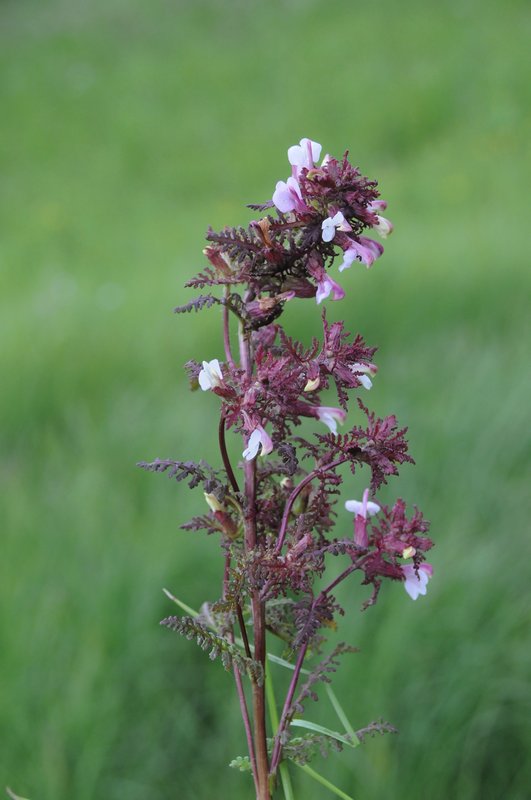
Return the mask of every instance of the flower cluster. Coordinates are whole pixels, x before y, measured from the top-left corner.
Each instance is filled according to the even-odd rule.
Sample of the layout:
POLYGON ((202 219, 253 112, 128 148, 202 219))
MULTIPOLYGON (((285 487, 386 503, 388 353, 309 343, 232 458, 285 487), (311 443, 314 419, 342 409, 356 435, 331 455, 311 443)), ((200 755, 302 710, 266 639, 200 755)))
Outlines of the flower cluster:
MULTIPOLYGON (((345 159, 340 170, 340 163, 327 154, 321 164, 317 165, 321 152, 321 145, 308 139, 302 139, 300 145, 289 148, 288 159, 292 167, 292 174, 286 182, 278 181, 272 200, 278 211, 297 220, 302 218, 308 227, 320 224, 322 242, 326 244, 333 242, 342 252, 343 261, 339 266, 340 272, 350 267, 356 260, 370 267, 383 252, 383 246, 375 240, 359 235, 364 226, 371 228, 385 239, 392 231, 394 226, 387 219, 379 214, 387 205, 386 201, 373 199, 373 187, 362 179, 356 181, 357 176, 345 159)), ((344 289, 325 272, 320 252, 317 248, 309 270, 316 283, 316 299, 318 303, 331 295, 333 300, 341 300, 345 295, 344 289)))
MULTIPOLYGON (((220 287, 220 294, 203 294, 175 311, 221 307, 224 358, 187 362, 192 387, 211 392, 219 398, 219 444, 223 470, 213 470, 203 463, 158 461, 141 465, 158 472, 170 468, 173 478, 190 478, 192 487, 202 482, 209 511, 185 524, 185 529, 219 533, 225 565, 221 597, 204 623, 210 628, 200 639, 211 644, 214 634, 224 640, 216 645, 224 653, 233 652, 235 625, 244 644, 246 669, 251 675, 254 709, 264 708, 263 688, 256 676, 264 675, 267 634, 280 638, 295 661, 293 679, 269 751, 262 713, 255 719, 252 733, 235 659, 235 677, 247 732, 251 767, 259 798, 266 798, 289 739, 289 724, 296 710, 291 700, 306 656, 322 647, 325 633, 337 613, 344 613, 334 593, 336 586, 358 571, 362 584, 373 588, 363 607, 374 605, 384 579, 401 582, 412 600, 425 593, 433 568, 424 559, 433 542, 425 535, 429 526, 417 508, 409 517, 402 499, 391 507, 375 502, 374 493, 406 462, 412 462, 405 434, 393 414, 381 419, 367 409, 360 398, 371 389, 377 370, 374 349, 359 334, 352 336, 341 322, 329 322, 323 310, 321 336, 306 347, 288 335, 278 321, 287 302, 299 298, 342 300, 346 292, 330 274, 337 258, 340 273, 357 262, 369 267, 384 253, 380 242, 364 234, 368 229, 385 239, 393 227, 382 214, 387 204, 378 197, 377 185, 349 163, 347 152, 340 160, 327 154, 321 161, 321 144, 306 138, 287 150, 292 175, 277 182, 271 201, 250 207, 268 213, 246 227, 208 231, 205 252, 209 265, 186 285, 199 288, 220 287), (353 528, 334 535, 345 463, 353 474, 369 470, 370 484, 360 500, 347 500, 343 505, 354 515, 353 528), (321 590, 315 589, 315 578, 325 575, 335 556, 347 556, 348 566, 321 590), (230 429, 241 436, 241 463, 232 464, 224 437, 230 429), (334 389, 338 405, 333 407, 322 394, 334 389), (233 351, 235 335, 231 320, 237 325, 238 353, 233 351), (254 650, 250 650, 248 628, 253 630, 254 650), (296 430, 306 421, 306 437, 296 430)), ((172 624, 172 630, 196 629, 201 620, 190 626, 172 624)))

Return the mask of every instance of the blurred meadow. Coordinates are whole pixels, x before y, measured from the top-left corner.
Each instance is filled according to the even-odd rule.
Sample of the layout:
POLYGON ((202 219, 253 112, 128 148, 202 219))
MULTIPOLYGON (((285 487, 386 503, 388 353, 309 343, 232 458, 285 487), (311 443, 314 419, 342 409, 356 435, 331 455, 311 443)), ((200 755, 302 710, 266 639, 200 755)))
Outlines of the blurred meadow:
MULTIPOLYGON (((383 494, 417 503, 432 521, 434 577, 427 596, 412 604, 400 585, 387 585, 376 608, 357 614, 368 590, 355 582, 340 597, 351 612, 337 635, 362 650, 343 661, 336 684, 355 728, 383 716, 401 731, 313 765, 358 800, 524 800, 531 796, 531 649, 529 459, 529 213, 525 201, 531 175, 530 84, 524 58, 531 28, 530 5, 514 0, 459 0, 359 3, 346 0, 272 0, 268 3, 161 0, 4 0, 0 5, 1 133, 1 223, 0 256, 2 551, 0 566, 0 784, 32 800, 247 800, 253 795, 248 777, 226 767, 245 748, 231 677, 192 644, 160 628, 157 621, 173 611, 162 586, 193 606, 219 597, 220 567, 216 540, 179 531, 179 525, 204 508, 201 494, 134 467, 139 459, 204 457, 216 463, 216 397, 189 393, 182 366, 187 359, 221 357, 218 311, 176 318, 171 308, 193 296, 182 284, 201 268, 205 227, 245 223, 252 217, 243 204, 270 199, 275 182, 289 175, 285 149, 307 135, 337 156, 347 148, 364 173, 378 179, 395 229, 382 259, 369 271, 360 265, 341 276, 348 297, 326 310, 380 348, 370 405, 408 425, 417 467, 406 467, 383 494)), ((308 340, 320 327, 314 301, 300 302, 285 315, 289 329, 308 340)), ((294 769, 298 799, 319 800, 333 796, 294 769)), ((324 696, 306 715, 333 728, 338 724, 324 696)), ((345 497, 360 496, 363 477, 345 486, 345 497)), ((340 509, 339 526, 352 520, 340 509)))

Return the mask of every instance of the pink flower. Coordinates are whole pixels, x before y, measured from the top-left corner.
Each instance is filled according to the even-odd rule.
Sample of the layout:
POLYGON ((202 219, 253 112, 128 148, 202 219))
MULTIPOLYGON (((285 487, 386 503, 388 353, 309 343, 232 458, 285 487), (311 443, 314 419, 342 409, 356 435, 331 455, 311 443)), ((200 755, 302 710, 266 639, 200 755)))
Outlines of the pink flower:
POLYGON ((214 359, 209 362, 203 361, 202 364, 202 368, 198 376, 199 385, 203 391, 210 390, 219 387, 223 380, 223 377, 219 361, 218 359, 214 359))
POLYGON ((316 301, 319 304, 332 293, 332 300, 341 300, 345 295, 344 289, 329 276, 323 266, 322 260, 320 256, 316 257, 310 256, 307 267, 309 273, 315 280, 317 284, 316 301))
POLYGON ((337 434, 337 422, 342 423, 346 420, 346 412, 341 409, 333 407, 323 407, 319 406, 315 408, 315 413, 318 419, 326 425, 333 434, 337 434))
POLYGON ((273 442, 265 430, 261 425, 258 425, 252 432, 249 437, 246 448, 243 452, 243 457, 247 460, 251 462, 258 454, 261 447, 261 455, 264 456, 272 452, 273 448, 273 442))
POLYGON ((381 509, 379 505, 373 502, 368 500, 369 493, 369 489, 365 489, 362 497, 362 501, 354 500, 349 500, 345 502, 345 507, 347 511, 353 512, 365 519, 369 516, 373 516, 378 513, 381 509))
POLYGON ((302 199, 302 193, 298 182, 295 177, 289 177, 286 182, 281 181, 277 182, 275 191, 272 198, 274 204, 280 212, 285 213, 296 210, 305 211, 307 208, 302 199))
POLYGON ((416 569, 413 564, 402 565, 401 569, 404 575, 404 587, 409 596, 415 601, 419 595, 425 595, 427 591, 427 584, 433 573, 433 568, 431 564, 427 563, 423 563, 416 569))
POLYGON ((340 272, 348 268, 352 265, 353 261, 357 259, 363 263, 369 268, 379 256, 383 253, 383 246, 371 239, 361 236, 357 240, 359 241, 352 240, 350 245, 343 255, 344 261, 339 267, 340 272))
POLYGON ((327 274, 325 272, 322 279, 318 281, 316 297, 317 304, 319 304, 332 293, 332 300, 342 300, 345 296, 345 290, 327 274))
POLYGON ((383 211, 387 208, 388 203, 384 200, 374 200, 368 204, 367 209, 375 213, 379 212, 380 210, 383 211))
POLYGON ((345 219, 344 215, 339 211, 332 217, 327 217, 322 223, 322 237, 323 241, 328 242, 332 241, 335 236, 336 230, 345 231, 351 231, 351 226, 345 219))
POLYGON ((381 509, 379 505, 373 502, 368 500, 369 493, 369 489, 365 489, 363 494, 362 501, 350 500, 345 502, 345 509, 356 514, 354 524, 355 533, 354 536, 355 543, 360 547, 366 548, 368 544, 367 525, 367 517, 373 516, 378 513, 381 509))
MULTIPOLYGON (((377 223, 372 226, 384 239, 393 232, 393 224, 386 218, 377 214, 376 213, 377 223)), ((374 213, 380 210, 384 210, 387 206, 387 202, 382 200, 374 201, 369 204, 367 208, 374 213)))
POLYGON ((294 176, 298 176, 302 168, 312 169, 320 156, 322 145, 307 138, 302 138, 299 145, 292 146, 288 150, 288 159, 292 167, 294 176))
POLYGON ((373 365, 368 365, 361 363, 355 363, 350 365, 350 369, 355 375, 363 387, 369 390, 372 388, 372 383, 371 378, 376 374, 377 368, 373 365))

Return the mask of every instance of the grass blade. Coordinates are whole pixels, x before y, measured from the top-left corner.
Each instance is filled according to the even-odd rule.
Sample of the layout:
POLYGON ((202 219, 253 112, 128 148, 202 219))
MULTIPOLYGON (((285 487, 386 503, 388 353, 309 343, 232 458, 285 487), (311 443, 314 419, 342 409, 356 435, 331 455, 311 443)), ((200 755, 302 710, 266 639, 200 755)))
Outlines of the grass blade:
MULTIPOLYGON (((270 670, 266 669, 265 674, 265 680, 266 696, 268 705, 268 709, 272 730, 276 732, 279 724, 279 720, 274 691, 270 670)), ((285 800, 295 800, 288 767, 285 762, 280 762, 279 769, 285 800)))
POLYGON ((302 770, 316 781, 328 789, 334 794, 344 800, 355 800, 349 795, 348 795, 321 775, 307 765, 297 765, 302 770))
POLYGON ((339 741, 352 748, 358 746, 359 740, 357 739, 353 742, 348 738, 338 732, 331 730, 316 723, 301 719, 293 719, 290 724, 293 727, 301 727, 321 734, 339 741))
POLYGON ((345 730, 352 738, 353 746, 357 746, 360 742, 346 715, 335 694, 328 683, 325 687, 330 701, 335 711, 345 730))

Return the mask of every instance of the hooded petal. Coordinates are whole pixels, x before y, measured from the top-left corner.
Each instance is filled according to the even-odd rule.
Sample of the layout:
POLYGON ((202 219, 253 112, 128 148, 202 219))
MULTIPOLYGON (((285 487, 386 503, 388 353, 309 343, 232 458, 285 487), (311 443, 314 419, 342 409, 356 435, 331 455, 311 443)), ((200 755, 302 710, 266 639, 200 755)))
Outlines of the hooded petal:
POLYGON ((260 448, 262 456, 269 454, 273 449, 273 442, 263 427, 259 424, 252 432, 248 440, 247 447, 243 452, 243 457, 247 460, 252 460, 259 454, 260 448))
POLYGON ((352 262, 356 259, 364 263, 367 267, 371 266, 376 258, 380 256, 383 251, 383 247, 378 243, 366 237, 359 236, 359 241, 351 240, 350 247, 343 253, 343 262, 339 267, 339 272, 351 266, 352 262))
POLYGON ((260 433, 258 429, 255 429, 251 434, 248 439, 247 446, 242 455, 246 460, 250 461, 254 459, 257 455, 261 444, 260 437, 260 433))
POLYGON ((317 418, 326 425, 333 434, 337 434, 337 422, 343 423, 346 418, 346 412, 341 409, 333 407, 322 407, 320 406, 316 408, 317 418))
POLYGON ((288 159, 291 165, 298 170, 304 168, 309 169, 313 168, 320 156, 322 147, 319 143, 313 141, 307 138, 302 138, 299 145, 291 146, 288 150, 288 159))
POLYGON ((332 241, 335 236, 336 228, 332 218, 328 216, 322 223, 322 238, 324 242, 328 242, 332 241))
POLYGON ((415 601, 419 595, 426 595, 427 591, 427 584, 432 574, 433 570, 432 565, 427 563, 419 565, 418 570, 411 564, 402 565, 401 569, 404 575, 404 587, 409 596, 415 601))
POLYGON ((317 283, 316 303, 318 304, 332 293, 332 300, 336 301, 345 298, 345 292, 343 288, 328 275, 326 273, 322 280, 317 283))
POLYGON ((220 385, 223 381, 223 377, 219 361, 218 359, 214 359, 209 362, 203 361, 202 364, 202 368, 198 376, 198 381, 200 386, 203 391, 210 390, 220 385))
POLYGON ((364 517, 369 516, 373 516, 378 513, 381 509, 379 505, 369 500, 366 505, 366 509, 365 510, 363 501, 351 500, 345 501, 345 507, 347 511, 360 515, 364 517))
POLYGON ((377 224, 372 226, 373 229, 377 231, 382 238, 387 238, 393 231, 394 226, 388 219, 382 216, 377 215, 377 224))

